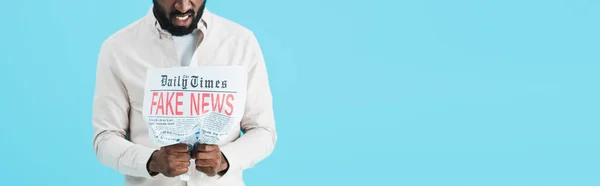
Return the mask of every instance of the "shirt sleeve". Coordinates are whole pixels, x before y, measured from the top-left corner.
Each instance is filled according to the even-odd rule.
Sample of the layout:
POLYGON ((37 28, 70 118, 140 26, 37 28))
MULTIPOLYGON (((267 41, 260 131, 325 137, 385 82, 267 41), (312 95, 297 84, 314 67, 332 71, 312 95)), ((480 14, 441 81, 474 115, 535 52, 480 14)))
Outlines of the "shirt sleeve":
POLYGON ((274 114, 272 106, 272 97, 269 84, 266 66, 264 60, 259 44, 253 34, 252 34, 248 41, 247 50, 247 55, 253 60, 248 71, 247 98, 245 109, 241 122, 242 136, 236 140, 221 147, 221 151, 229 163, 229 168, 227 172, 224 176, 233 171, 238 172, 252 167, 256 164, 264 159, 272 153, 277 140, 277 134, 275 128, 274 114))
POLYGON ((116 65, 119 59, 115 56, 116 54, 110 44, 104 43, 101 47, 97 65, 95 90, 93 101, 92 121, 94 132, 94 136, 93 145, 97 158, 101 164, 114 169, 125 175, 148 178, 152 177, 148 171, 146 165, 152 154, 156 150, 142 145, 132 143, 125 138, 129 125, 128 113, 130 108, 128 94, 125 86, 119 77, 118 69, 116 65))

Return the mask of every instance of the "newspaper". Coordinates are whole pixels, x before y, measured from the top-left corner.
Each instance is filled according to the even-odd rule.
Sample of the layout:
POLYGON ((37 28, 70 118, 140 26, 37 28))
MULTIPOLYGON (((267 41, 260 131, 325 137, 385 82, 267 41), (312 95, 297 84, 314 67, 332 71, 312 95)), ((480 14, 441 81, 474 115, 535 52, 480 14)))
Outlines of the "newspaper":
MULTIPOLYGON (((245 68, 236 66, 206 66, 202 67, 181 67, 148 69, 144 94, 143 111, 143 116, 148 125, 149 135, 155 145, 164 146, 180 143, 185 143, 191 147, 198 142, 204 144, 219 144, 221 137, 227 135, 231 128, 240 121, 243 114, 245 105, 247 80, 245 68)), ((190 179, 184 175, 183 180, 190 179)))

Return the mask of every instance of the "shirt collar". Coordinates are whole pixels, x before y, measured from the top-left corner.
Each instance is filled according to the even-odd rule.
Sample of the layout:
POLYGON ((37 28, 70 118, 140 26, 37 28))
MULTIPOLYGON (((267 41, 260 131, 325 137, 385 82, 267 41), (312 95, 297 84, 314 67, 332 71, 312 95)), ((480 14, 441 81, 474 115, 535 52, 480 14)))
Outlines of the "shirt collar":
MULTIPOLYGON (((167 31, 161 28, 161 27, 153 12, 153 7, 151 7, 146 16, 146 21, 153 33, 154 33, 160 38, 172 38, 172 35, 167 31)), ((208 29, 208 25, 210 25, 210 18, 213 14, 206 8, 205 8, 199 24, 197 30, 201 30, 199 31, 205 35, 208 29)))

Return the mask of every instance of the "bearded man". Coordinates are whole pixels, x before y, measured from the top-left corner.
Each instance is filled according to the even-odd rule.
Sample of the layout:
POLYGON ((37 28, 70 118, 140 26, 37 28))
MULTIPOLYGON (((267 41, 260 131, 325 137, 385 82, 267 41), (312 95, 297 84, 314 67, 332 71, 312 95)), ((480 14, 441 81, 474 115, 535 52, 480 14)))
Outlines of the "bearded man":
POLYGON ((206 0, 153 0, 153 5, 147 15, 118 31, 105 40, 101 47, 97 65, 92 122, 94 130, 93 146, 100 163, 125 175, 125 185, 130 186, 201 186, 215 185, 240 186, 245 185, 241 175, 243 171, 252 167, 272 153, 277 140, 272 104, 272 99, 266 67, 260 47, 252 31, 238 24, 210 12, 206 7, 206 0), (241 119, 218 144, 198 144, 192 148, 182 143, 165 146, 158 146, 153 143, 149 135, 149 129, 142 113, 146 75, 147 70, 153 68, 187 67, 191 65, 198 66, 242 66, 246 68, 247 84, 245 105, 241 119), (192 172, 190 179, 186 181, 177 178, 177 176, 192 172))

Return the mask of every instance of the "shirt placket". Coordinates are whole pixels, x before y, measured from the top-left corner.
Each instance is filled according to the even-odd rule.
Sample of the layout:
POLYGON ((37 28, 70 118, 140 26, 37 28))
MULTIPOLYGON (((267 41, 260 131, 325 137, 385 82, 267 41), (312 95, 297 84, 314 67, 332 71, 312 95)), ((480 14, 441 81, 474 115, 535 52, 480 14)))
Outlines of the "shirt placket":
POLYGON ((162 45, 165 50, 167 56, 165 58, 166 62, 165 62, 167 67, 169 68, 176 67, 180 67, 181 65, 179 62, 180 60, 176 52, 175 45, 173 38, 171 34, 164 31, 159 28, 156 29, 159 33, 159 38, 162 45))

